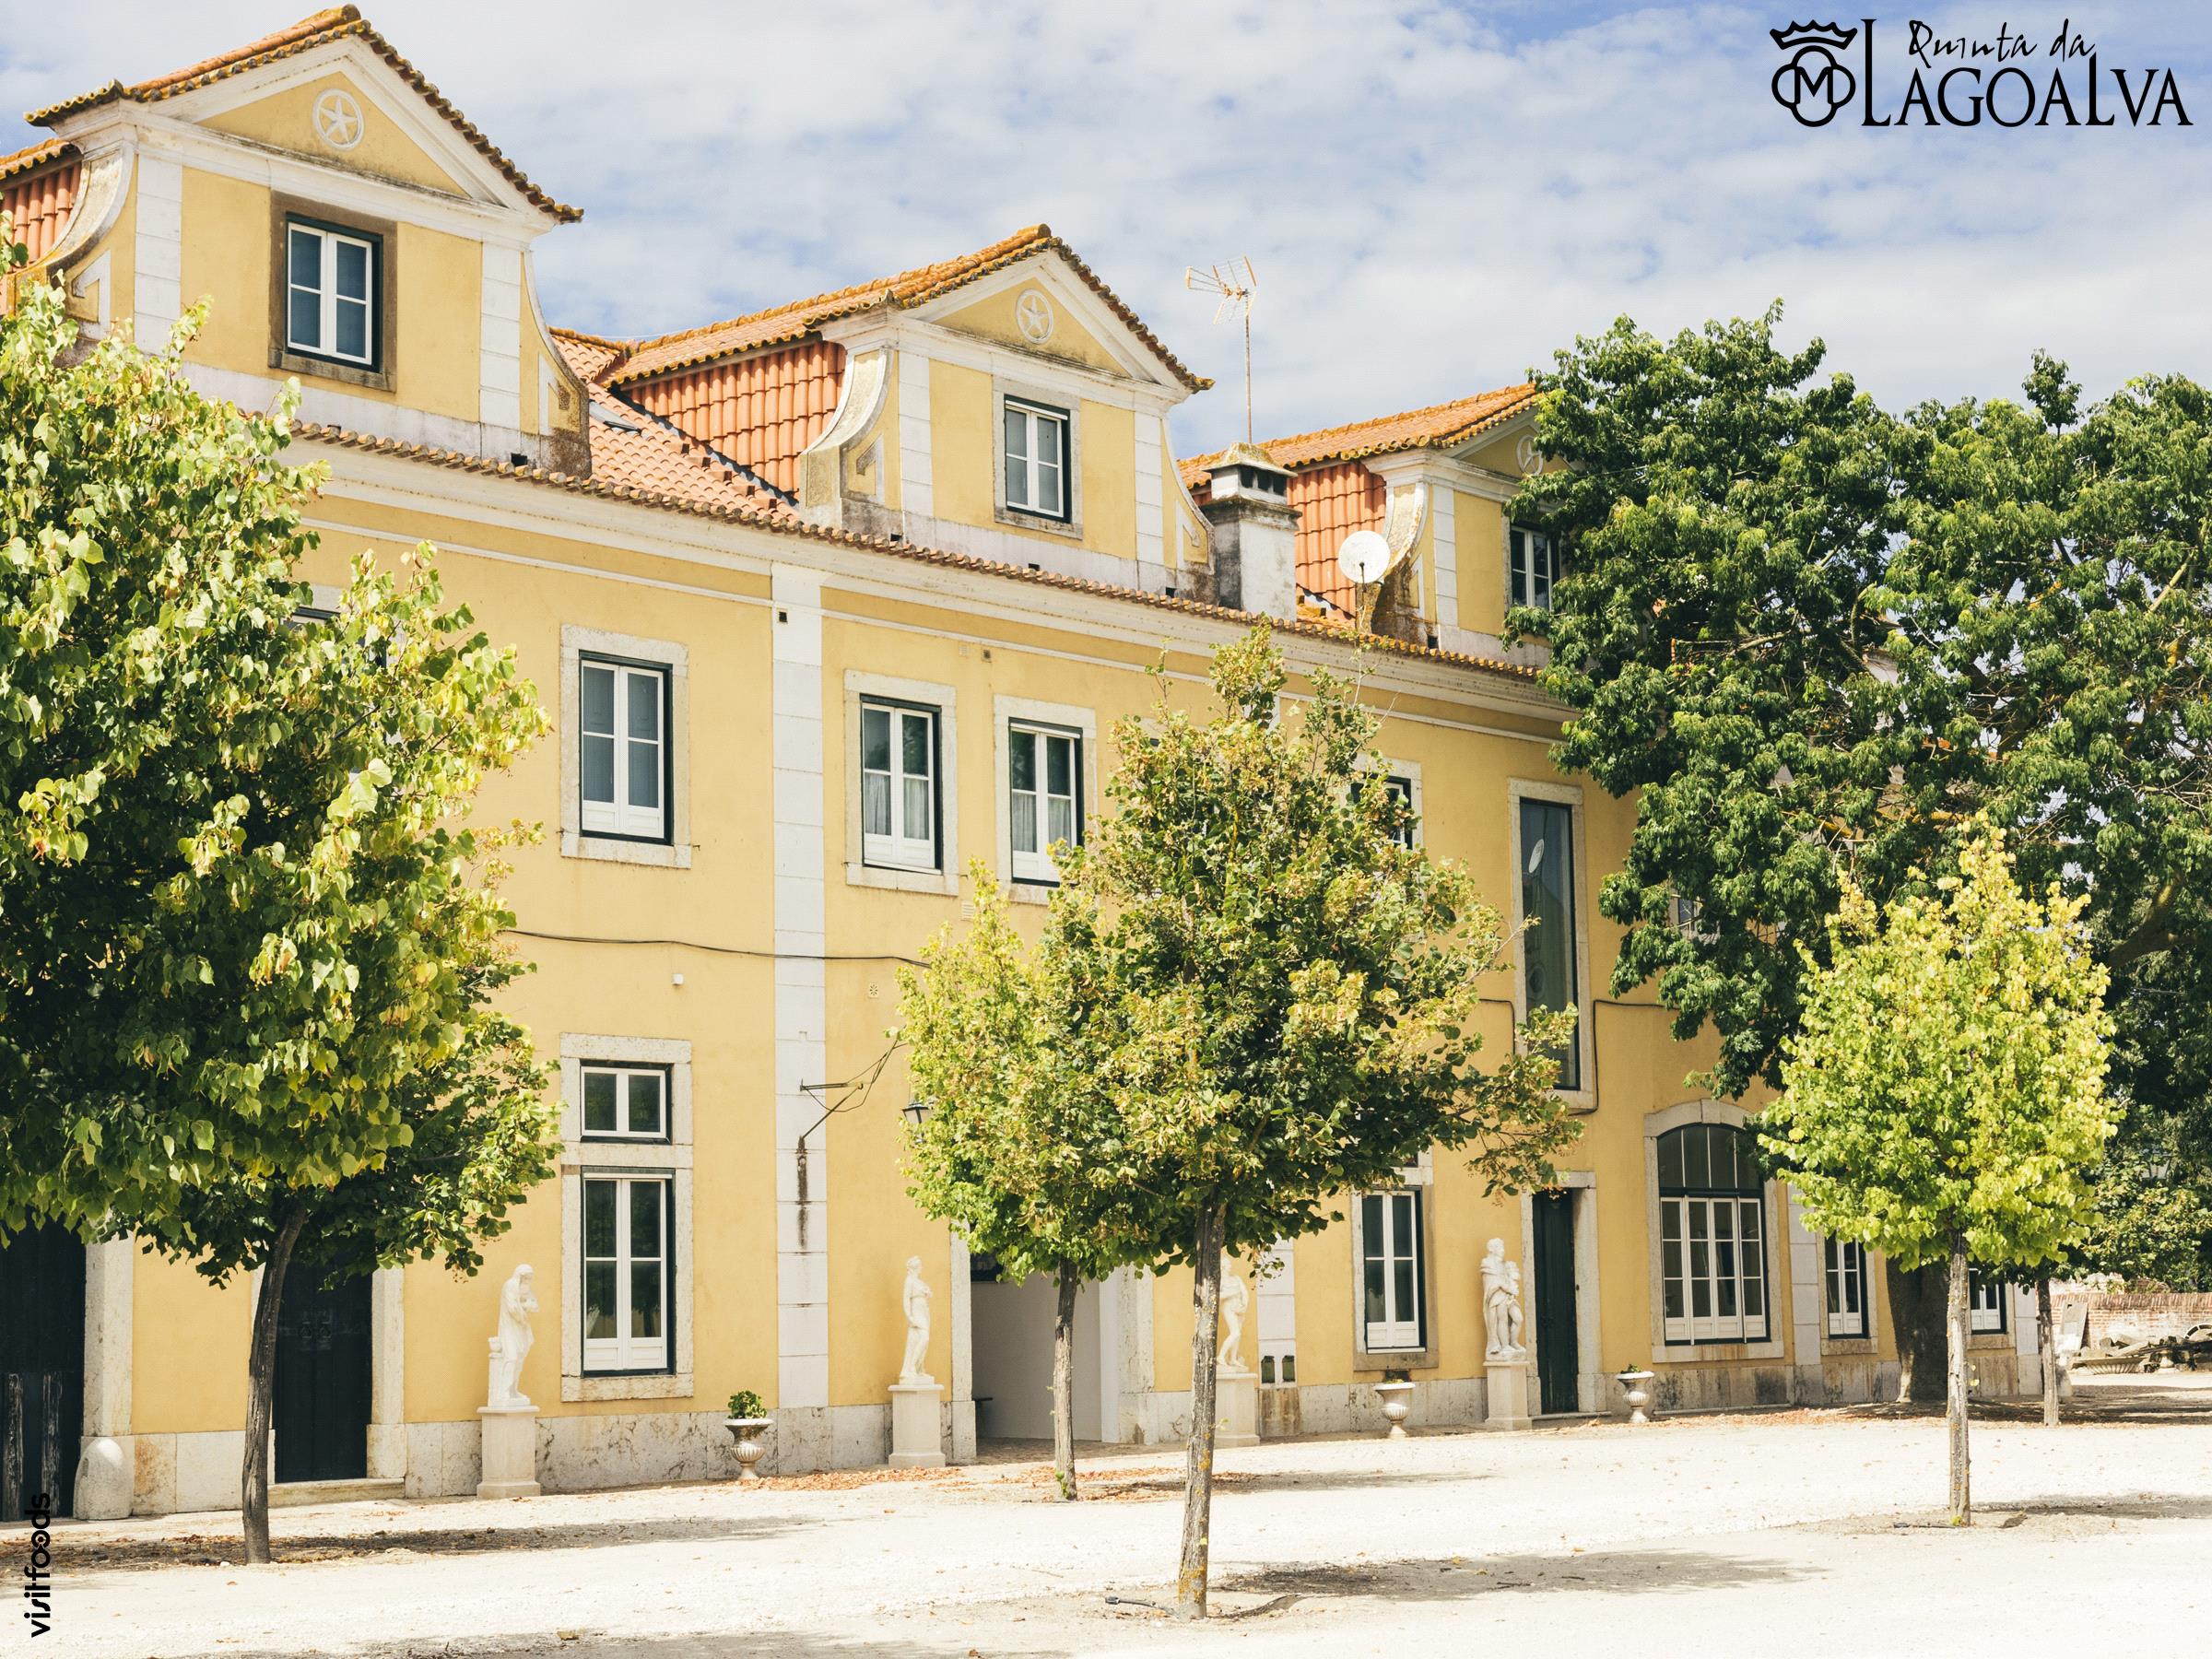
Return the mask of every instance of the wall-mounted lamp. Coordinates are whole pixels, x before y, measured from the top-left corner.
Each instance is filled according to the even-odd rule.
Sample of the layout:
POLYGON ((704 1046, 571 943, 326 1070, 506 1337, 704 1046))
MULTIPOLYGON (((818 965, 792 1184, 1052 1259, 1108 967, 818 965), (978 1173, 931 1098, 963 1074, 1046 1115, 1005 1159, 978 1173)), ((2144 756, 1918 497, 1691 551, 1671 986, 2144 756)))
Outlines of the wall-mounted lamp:
POLYGON ((902 1110, 903 1114, 917 1131, 922 1125, 930 1110, 926 1102, 917 1100, 910 1101, 902 1110))

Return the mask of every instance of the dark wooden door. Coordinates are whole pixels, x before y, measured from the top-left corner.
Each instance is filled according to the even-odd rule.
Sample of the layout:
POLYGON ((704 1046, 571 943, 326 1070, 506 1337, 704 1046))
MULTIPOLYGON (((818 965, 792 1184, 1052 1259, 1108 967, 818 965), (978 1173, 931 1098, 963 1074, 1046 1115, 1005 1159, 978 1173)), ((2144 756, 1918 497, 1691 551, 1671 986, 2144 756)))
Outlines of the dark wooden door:
POLYGON ((279 1304, 273 1406, 276 1482, 360 1478, 366 1476, 366 1432, 371 1414, 371 1280, 367 1273, 323 1281, 313 1270, 292 1269, 279 1304))
POLYGON ((1541 1412, 1573 1412, 1579 1409, 1576 1291, 1574 1273, 1573 1200, 1571 1192, 1561 1191, 1536 1194, 1532 1201, 1534 1227, 1534 1311, 1541 1412))
POLYGON ((65 1229, 50 1225, 26 1230, 0 1249, 0 1504, 11 1527, 37 1494, 45 1493, 56 1516, 72 1513, 76 1467, 81 1448, 83 1396, 85 1250, 80 1239, 65 1229))

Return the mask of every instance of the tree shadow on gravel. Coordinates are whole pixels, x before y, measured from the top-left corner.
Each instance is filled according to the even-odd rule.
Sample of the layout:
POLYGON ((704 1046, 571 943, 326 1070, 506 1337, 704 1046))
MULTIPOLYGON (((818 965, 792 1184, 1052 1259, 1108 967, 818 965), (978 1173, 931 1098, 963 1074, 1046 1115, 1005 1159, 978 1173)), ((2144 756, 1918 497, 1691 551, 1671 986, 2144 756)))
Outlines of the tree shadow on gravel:
POLYGON ((1401 1602, 1452 1602, 1512 1593, 1585 1592, 1664 1594, 1794 1583, 1814 1575, 1792 1563, 1679 1549, 1589 1551, 1579 1555, 1533 1554, 1374 1561, 1350 1565, 1329 1563, 1273 1568, 1220 1579, 1220 1589, 1240 1593, 1319 1598, 1364 1597, 1401 1602))
MULTIPOLYGON (((362 1559, 395 1554, 412 1554, 430 1558, 618 1546, 626 1544, 746 1542, 773 1537, 814 1523, 782 1517, 643 1518, 528 1525, 481 1526, 425 1524, 411 1515, 389 1527, 370 1532, 286 1531, 278 1511, 272 1542, 277 1566, 362 1559)), ((242 1537, 237 1529, 215 1529, 183 1534, 82 1537, 57 1534, 54 1557, 69 1572, 120 1571, 193 1566, 242 1566, 242 1537)))
MULTIPOLYGON (((1213 1483, 1217 1496, 1259 1496, 1304 1491, 1361 1490, 1433 1485, 1468 1486, 1493 1477, 1479 1472, 1464 1470, 1367 1470, 1332 1471, 1216 1471, 1213 1483)), ((1139 1475, 1084 1474, 1079 1482, 1080 1500, 1104 1501, 1181 1500, 1184 1491, 1184 1473, 1180 1470, 1139 1475)))

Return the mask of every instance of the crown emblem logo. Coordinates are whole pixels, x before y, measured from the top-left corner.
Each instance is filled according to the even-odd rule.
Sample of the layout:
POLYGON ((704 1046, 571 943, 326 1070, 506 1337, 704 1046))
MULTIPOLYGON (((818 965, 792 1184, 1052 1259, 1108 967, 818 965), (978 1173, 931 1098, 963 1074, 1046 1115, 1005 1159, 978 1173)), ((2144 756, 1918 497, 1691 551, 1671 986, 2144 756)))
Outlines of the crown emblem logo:
POLYGON ((1836 56, 1857 37, 1858 29, 1813 21, 1769 30, 1778 48, 1789 55, 1772 77, 1771 89, 1776 101, 1790 112, 1802 126, 1826 126, 1856 93, 1856 76, 1836 56))
POLYGON ((1809 21, 1803 23, 1793 22, 1786 29, 1770 29, 1770 33, 1779 49, 1788 52, 1809 45, 1821 47, 1832 52, 1846 49, 1855 38, 1858 31, 1855 28, 1844 29, 1836 24, 1809 21))

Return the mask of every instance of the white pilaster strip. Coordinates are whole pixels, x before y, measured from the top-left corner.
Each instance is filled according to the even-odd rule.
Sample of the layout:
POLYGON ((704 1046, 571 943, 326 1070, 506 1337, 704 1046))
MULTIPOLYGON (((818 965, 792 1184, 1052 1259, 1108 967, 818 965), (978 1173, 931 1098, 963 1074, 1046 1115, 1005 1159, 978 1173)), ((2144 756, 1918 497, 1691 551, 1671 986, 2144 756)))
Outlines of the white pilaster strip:
POLYGON ((778 1407, 823 1407, 829 1405, 828 1193, 824 1101, 804 1088, 827 1082, 826 946, 821 582, 820 573, 779 564, 772 572, 771 751, 774 839, 773 909, 778 1307, 778 1407))
POLYGON ((80 1520, 119 1519, 129 1514, 133 1506, 135 1456, 132 1436, 135 1239, 127 1237, 90 1246, 86 1251, 83 1365, 82 1459, 78 1467, 74 1513, 80 1520))
POLYGON ((899 350, 899 432, 902 511, 911 518, 934 518, 934 496, 929 359, 910 346, 899 350))
POLYGON ((1786 1262, 1793 1332, 1794 1362, 1801 1378, 1818 1373, 1826 1311, 1822 1241, 1805 1223, 1801 1200, 1793 1189, 1786 1188, 1788 1215, 1786 1262))
POLYGON ((514 429, 521 426, 521 320, 523 308, 522 259, 519 250, 484 245, 480 323, 480 420, 487 424, 514 429))
POLYGON ((1263 1255, 1263 1265, 1273 1269, 1259 1282, 1256 1298, 1256 1316, 1259 1355, 1262 1360, 1275 1359, 1272 1380, 1279 1383, 1296 1380, 1284 1372, 1286 1359, 1295 1370, 1296 1338, 1296 1291, 1294 1242, 1287 1240, 1277 1242, 1263 1255))
POLYGON ((168 335, 182 312, 182 164, 174 159, 142 153, 138 157, 134 281, 135 341, 143 349, 158 351, 166 346, 168 335))
POLYGON ((1439 483, 1432 487, 1430 506, 1439 629, 1458 628, 1455 512, 1456 492, 1450 485, 1439 483))
POLYGON ((1136 509, 1136 554, 1141 572, 1164 566, 1165 518, 1163 475, 1166 450, 1164 422, 1156 415, 1139 412, 1133 422, 1135 440, 1135 495, 1136 509))
POLYGON ((406 1475, 404 1289, 406 1268, 391 1267, 375 1270, 371 1278, 371 1386, 367 1472, 371 1478, 398 1479, 406 1475))

